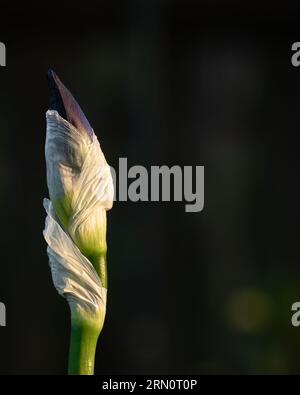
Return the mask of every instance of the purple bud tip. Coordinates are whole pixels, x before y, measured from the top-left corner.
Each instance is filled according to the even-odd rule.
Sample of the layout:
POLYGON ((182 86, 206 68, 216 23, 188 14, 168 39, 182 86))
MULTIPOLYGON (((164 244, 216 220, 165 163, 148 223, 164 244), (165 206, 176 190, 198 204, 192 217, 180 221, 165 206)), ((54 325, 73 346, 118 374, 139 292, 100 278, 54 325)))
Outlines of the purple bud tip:
POLYGON ((91 140, 92 140, 94 132, 83 112, 78 104, 68 89, 64 85, 60 80, 53 70, 48 70, 48 82, 50 90, 50 97, 49 110, 56 110, 60 116, 64 118, 79 130, 84 132, 88 134, 91 140))

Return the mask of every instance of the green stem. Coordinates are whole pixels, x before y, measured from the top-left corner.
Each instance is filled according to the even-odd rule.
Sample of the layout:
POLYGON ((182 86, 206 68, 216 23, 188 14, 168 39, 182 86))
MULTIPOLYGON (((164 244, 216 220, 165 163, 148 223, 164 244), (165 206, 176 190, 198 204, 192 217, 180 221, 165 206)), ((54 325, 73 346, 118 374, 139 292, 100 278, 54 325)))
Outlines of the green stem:
POLYGON ((94 364, 96 348, 99 332, 91 327, 83 323, 79 323, 72 320, 71 323, 71 334, 69 356, 69 362, 68 373, 71 375, 93 375, 94 371, 94 364))
POLYGON ((71 311, 71 333, 69 355, 68 375, 94 375, 94 367, 95 355, 98 338, 102 328, 104 319, 101 315, 94 317, 83 316, 79 313, 75 311, 71 311))

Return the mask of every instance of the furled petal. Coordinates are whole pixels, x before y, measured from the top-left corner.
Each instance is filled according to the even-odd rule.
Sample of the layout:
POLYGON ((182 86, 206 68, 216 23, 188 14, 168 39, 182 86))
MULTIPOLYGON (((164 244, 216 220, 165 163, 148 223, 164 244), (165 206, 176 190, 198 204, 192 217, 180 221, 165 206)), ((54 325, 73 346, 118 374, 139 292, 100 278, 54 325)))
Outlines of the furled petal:
POLYGON ((92 139, 94 134, 93 130, 83 112, 77 102, 69 91, 60 80, 53 70, 48 70, 48 82, 50 90, 50 110, 56 110, 60 116, 68 121, 82 133, 87 133, 92 141, 92 139))
POLYGON ((44 236, 48 244, 48 255, 54 284, 58 292, 67 299, 71 308, 81 309, 85 312, 89 311, 95 313, 99 312, 99 308, 103 312, 105 312, 106 300, 106 289, 102 286, 101 281, 90 261, 82 254, 70 238, 59 225, 55 218, 55 214, 51 203, 48 199, 44 199, 44 204, 47 214, 46 224, 44 232, 44 236))
POLYGON ((110 168, 105 159, 96 136, 95 135, 92 143, 67 121, 62 118, 56 111, 47 111, 47 131, 45 152, 47 168, 47 180, 50 197, 57 215, 64 228, 69 232, 74 241, 78 241, 79 247, 85 250, 84 244, 88 244, 88 250, 103 250, 101 243, 103 231, 105 238, 106 222, 102 210, 109 210, 113 204, 114 188, 110 168))

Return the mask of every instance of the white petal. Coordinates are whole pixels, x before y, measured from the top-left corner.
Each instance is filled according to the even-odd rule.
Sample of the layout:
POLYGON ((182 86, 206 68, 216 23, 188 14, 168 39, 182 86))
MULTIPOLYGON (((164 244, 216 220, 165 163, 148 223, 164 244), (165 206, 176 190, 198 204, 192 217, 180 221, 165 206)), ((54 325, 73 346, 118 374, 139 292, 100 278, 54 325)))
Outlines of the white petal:
POLYGON ((52 274, 53 282, 59 294, 65 297, 69 303, 71 308, 81 309, 82 311, 96 313, 101 309, 105 312, 106 302, 106 296, 107 290, 101 285, 101 281, 90 261, 82 254, 69 236, 64 231, 55 219, 55 215, 51 203, 48 199, 44 199, 44 206, 47 213, 46 223, 44 233, 44 237, 48 244, 48 253, 50 266, 52 274))
POLYGON ((62 198, 69 193, 72 195, 72 211, 78 216, 85 217, 89 216, 95 207, 100 207, 109 210, 113 204, 114 190, 113 181, 110 168, 106 161, 95 134, 91 143, 89 136, 80 132, 72 125, 64 119, 55 111, 47 111, 46 115, 47 119, 47 132, 45 154, 46 154, 47 176, 48 187, 51 200, 58 198, 62 198))

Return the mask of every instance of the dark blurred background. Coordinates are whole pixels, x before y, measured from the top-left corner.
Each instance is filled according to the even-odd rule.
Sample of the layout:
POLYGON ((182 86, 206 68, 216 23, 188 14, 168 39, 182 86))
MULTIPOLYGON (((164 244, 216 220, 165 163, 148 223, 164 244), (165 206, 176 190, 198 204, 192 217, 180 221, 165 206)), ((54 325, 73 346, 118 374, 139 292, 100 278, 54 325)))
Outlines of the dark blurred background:
POLYGON ((96 361, 96 373, 116 374, 137 373, 242 373, 300 373, 300 329, 291 326, 291 304, 300 300, 299 189, 300 69, 291 65, 291 44, 300 40, 300 18, 294 7, 259 2, 199 1, 184 0, 132 1, 71 2, 23 3, 1 2, 0 40, 7 46, 7 66, 0 69, 0 299, 7 307, 7 327, 0 327, 0 373, 43 374, 66 374, 70 325, 68 305, 56 292, 52 283, 42 232, 45 216, 41 201, 47 194, 44 153, 45 131, 45 113, 48 105, 47 68, 53 68, 78 100, 99 137, 108 162, 117 169, 119 157, 128 157, 128 165, 205 165, 205 209, 199 213, 185 213, 183 203, 143 203, 117 202, 108 216, 108 247, 109 295, 106 323, 100 339, 96 361))

